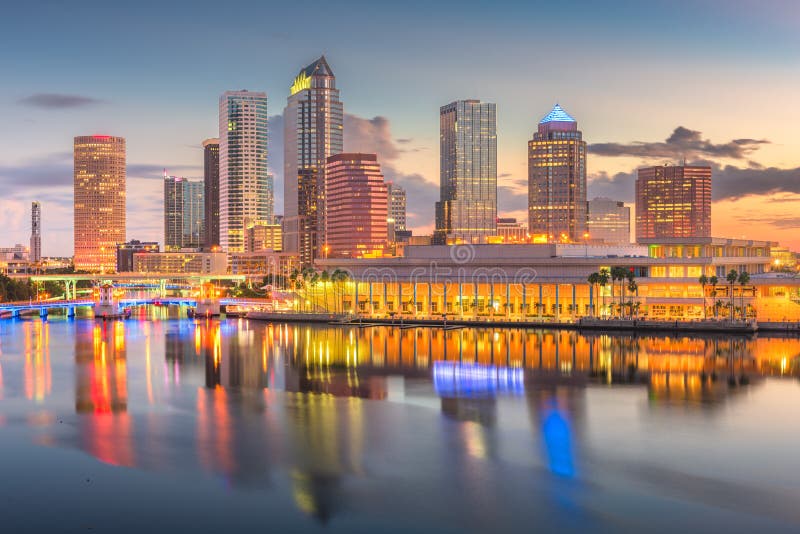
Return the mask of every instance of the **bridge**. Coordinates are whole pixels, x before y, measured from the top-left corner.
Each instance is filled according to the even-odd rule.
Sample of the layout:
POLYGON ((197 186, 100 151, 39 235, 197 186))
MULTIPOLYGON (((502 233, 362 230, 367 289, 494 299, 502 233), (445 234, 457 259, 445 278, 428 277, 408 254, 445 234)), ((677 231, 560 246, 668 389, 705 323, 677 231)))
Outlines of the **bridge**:
MULTIPOLYGON (((0 303, 0 318, 18 318, 25 311, 38 311, 40 317, 46 318, 51 310, 66 310, 67 317, 75 317, 75 311, 79 308, 94 308, 99 302, 92 299, 72 299, 68 300, 30 301, 0 303)), ((120 309, 124 309, 147 305, 168 305, 197 308, 199 299, 182 297, 153 297, 151 298, 122 298, 117 301, 120 309)), ((245 308, 264 307, 272 302, 267 299, 237 298, 215 299, 215 304, 245 308)))
POLYGON ((36 283, 49 282, 63 283, 65 287, 65 299, 70 300, 77 300, 77 282, 87 281, 95 283, 109 283, 117 287, 135 287, 158 288, 158 295, 166 298, 168 289, 182 289, 200 287, 206 284, 216 282, 244 282, 248 279, 245 275, 213 274, 148 273, 89 274, 70 274, 18 275, 12 275, 13 278, 24 278, 36 283))

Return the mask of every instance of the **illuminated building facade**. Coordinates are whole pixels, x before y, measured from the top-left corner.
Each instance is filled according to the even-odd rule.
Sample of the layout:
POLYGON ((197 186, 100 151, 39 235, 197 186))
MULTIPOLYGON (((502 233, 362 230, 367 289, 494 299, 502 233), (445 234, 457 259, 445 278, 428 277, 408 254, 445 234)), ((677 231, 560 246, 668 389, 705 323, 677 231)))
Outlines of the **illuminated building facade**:
POLYGON ((38 263, 42 261, 41 250, 41 204, 35 201, 32 203, 31 214, 31 231, 29 259, 30 263, 38 263))
POLYGON ((135 252, 133 256, 133 271, 137 273, 204 274, 227 274, 227 254, 219 252, 164 252, 160 253, 142 252, 135 252))
POLYGON ((497 158, 496 105, 492 103, 483 103, 478 100, 464 100, 453 102, 440 108, 440 201, 435 204, 436 226, 434 241, 439 244, 456 243, 482 243, 495 234, 497 211, 497 158))
POLYGON ((518 222, 516 218, 497 218, 497 229, 496 236, 490 241, 498 243, 526 243, 528 239, 528 228, 524 223, 518 222))
POLYGON ((244 252, 245 230, 248 223, 257 220, 272 221, 274 213, 273 185, 268 170, 267 149, 268 129, 267 96, 264 92, 228 91, 221 96, 219 106, 219 192, 220 247, 227 252, 244 252))
POLYGON ((160 249, 158 242, 142 242, 138 240, 131 240, 131 241, 117 245, 117 252, 116 271, 119 273, 134 271, 134 254, 139 253, 158 253, 160 249))
POLYGON ((273 224, 262 221, 256 221, 248 224, 246 231, 246 252, 256 252, 266 250, 271 250, 275 252, 281 252, 282 248, 282 229, 280 224, 273 224))
POLYGON ((164 231, 165 237, 164 242, 166 250, 178 250, 184 248, 198 248, 202 245, 205 213, 204 204, 204 184, 200 181, 194 181, 179 177, 164 175, 164 231))
POLYGON ((711 184, 712 172, 710 166, 674 166, 666 165, 641 168, 637 170, 636 191, 636 239, 640 242, 673 238, 677 239, 711 237, 711 184))
POLYGON ((388 202, 387 187, 375 154, 343 153, 328 158, 326 173, 328 197, 328 221, 327 246, 324 257, 361 257, 367 255, 382 254, 388 242, 388 202))
POLYGON ((539 123, 538 130, 528 144, 528 194, 529 232, 534 238, 547 242, 583 242, 586 231, 586 203, 587 199, 586 170, 586 145, 574 119, 557 104, 539 123))
POLYGON ((284 251, 298 253, 303 265, 310 265, 316 257, 322 257, 326 239, 326 180, 325 171, 326 161, 329 156, 341 153, 343 149, 343 107, 334 75, 324 56, 317 60, 300 71, 292 84, 284 115, 284 251))
POLYGON ((126 147, 125 138, 101 135, 74 137, 74 266, 77 271, 105 272, 114 271, 116 264, 116 245, 126 241, 126 147))
POLYGON ((392 182, 387 182, 388 213, 389 241, 395 241, 396 232, 406 232, 406 190, 392 182))
POLYGON ((630 243, 630 208, 625 206, 623 202, 601 197, 597 197, 587 202, 587 231, 591 241, 601 241, 608 244, 625 244, 630 243))
POLYGON ((726 304, 731 289, 739 307, 743 305, 761 320, 778 320, 782 317, 800 318, 800 281, 793 279, 773 279, 771 271, 770 242, 715 238, 673 240, 651 245, 549 244, 493 244, 449 247, 443 246, 405 246, 403 257, 364 258, 358 259, 332 258, 318 262, 320 268, 328 270, 343 269, 353 274, 348 293, 344 295, 345 309, 377 317, 401 316, 464 319, 553 320, 616 315, 622 300, 636 304, 637 316, 652 319, 696 319, 726 313, 717 303, 726 304), (639 289, 632 295, 618 283, 592 286, 587 281, 589 274, 614 267, 622 267, 633 272, 639 289), (752 275, 750 284, 729 286, 725 281, 725 274, 732 269, 752 275), (701 286, 698 280, 701 275, 719 277, 717 287, 701 286))
POLYGON ((208 251, 220 246, 220 235, 219 174, 219 139, 214 138, 203 140, 204 160, 204 247, 208 251))

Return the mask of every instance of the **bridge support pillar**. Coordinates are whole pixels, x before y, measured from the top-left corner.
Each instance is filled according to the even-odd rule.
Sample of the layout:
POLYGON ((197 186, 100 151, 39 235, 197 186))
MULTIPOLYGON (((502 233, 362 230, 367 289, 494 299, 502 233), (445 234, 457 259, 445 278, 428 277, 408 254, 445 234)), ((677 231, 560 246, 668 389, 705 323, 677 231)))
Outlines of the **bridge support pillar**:
POLYGON ((74 306, 70 306, 67 310, 67 317, 70 318, 74 318, 75 316, 75 308, 74 306))
POLYGON ((48 311, 47 308, 42 307, 41 309, 40 307, 40 318, 45 319, 47 319, 48 315, 48 311))
POLYGON ((221 312, 220 300, 216 299, 205 298, 203 299, 198 299, 195 314, 196 317, 219 316, 221 312))

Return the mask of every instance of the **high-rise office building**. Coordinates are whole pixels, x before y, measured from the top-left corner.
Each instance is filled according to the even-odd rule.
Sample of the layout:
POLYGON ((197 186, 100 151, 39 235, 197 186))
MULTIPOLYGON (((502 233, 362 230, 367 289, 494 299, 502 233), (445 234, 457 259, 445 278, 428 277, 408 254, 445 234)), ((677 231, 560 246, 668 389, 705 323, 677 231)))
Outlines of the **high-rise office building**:
POLYGON ((602 241, 607 244, 617 245, 630 243, 630 209, 623 202, 601 197, 597 197, 587 202, 587 230, 589 239, 593 241, 602 241))
POLYGON ((29 261, 32 263, 36 263, 40 262, 42 258, 41 253, 41 206, 39 202, 36 201, 32 202, 31 215, 31 231, 29 255, 29 261))
POLYGON ((74 137, 74 266, 76 270, 95 272, 113 271, 116 266, 116 245, 126 241, 126 147, 124 138, 100 135, 74 137))
POLYGON ((264 92, 228 91, 221 96, 219 103, 219 194, 220 247, 229 253, 244 252, 246 227, 249 222, 262 220, 272 221, 274 208, 273 187, 267 165, 267 145, 268 131, 267 96, 264 92))
POLYGON ((174 176, 164 175, 164 218, 165 232, 164 244, 166 250, 174 250, 184 248, 199 248, 203 243, 203 235, 205 211, 204 206, 204 184, 200 181, 194 181, 174 176))
POLYGON ((441 244, 461 242, 482 243, 496 233, 497 203, 497 160, 496 105, 492 103, 483 103, 478 100, 462 100, 440 107, 440 201, 436 203, 436 229, 434 233, 434 243, 441 244))
POLYGON ((389 216, 388 214, 389 225, 392 226, 394 231, 406 231, 406 191, 401 187, 391 182, 387 182, 387 190, 389 206, 389 216))
POLYGON ((636 191, 636 238, 638 242, 655 239, 707 237, 711 237, 711 187, 712 171, 710 166, 673 166, 668 165, 641 168, 637 170, 636 191))
POLYGON ((284 251, 298 253, 302 264, 310 265, 313 259, 322 255, 326 240, 326 179, 325 174, 326 160, 329 156, 341 153, 343 149, 343 108, 334 74, 323 55, 318 60, 301 70, 294 80, 284 113, 284 251))
POLYGON ((323 251, 326 257, 359 257, 382 254, 388 240, 387 230, 388 208, 387 187, 375 154, 343 153, 328 157, 326 174, 328 197, 328 223, 327 244, 323 251))
POLYGON ((528 144, 528 167, 529 171, 528 190, 529 233, 536 240, 577 242, 585 240, 587 191, 586 180, 586 143, 577 127, 577 122, 557 104, 539 123, 538 130, 528 144))
POLYGON ((204 160, 204 226, 204 247, 207 251, 220 246, 220 231, 219 220, 220 216, 219 197, 219 139, 215 138, 203 140, 204 160))

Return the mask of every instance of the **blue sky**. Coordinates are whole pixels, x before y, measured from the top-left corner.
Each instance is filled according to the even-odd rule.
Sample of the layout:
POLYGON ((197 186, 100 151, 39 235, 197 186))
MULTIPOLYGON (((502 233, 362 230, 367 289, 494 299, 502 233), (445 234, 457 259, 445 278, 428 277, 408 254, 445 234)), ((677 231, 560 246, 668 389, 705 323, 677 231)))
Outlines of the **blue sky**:
MULTIPOLYGON (((712 162, 719 169, 714 217, 715 234, 756 238, 779 237, 792 244, 800 195, 800 140, 793 127, 800 122, 797 90, 800 85, 800 6, 791 1, 710 0, 645 2, 301 2, 139 2, 133 3, 34 1, 5 6, 0 23, 0 140, 0 222, 7 230, 0 246, 28 241, 30 200, 43 201, 44 254, 71 254, 71 146, 73 135, 105 133, 127 137, 129 170, 129 237, 162 241, 160 168, 188 176, 201 176, 201 140, 216 135, 218 94, 230 88, 267 91, 271 116, 281 114, 293 75, 324 52, 335 72, 351 128, 345 148, 378 151, 387 174, 412 190, 412 225, 423 232, 430 227, 438 179, 438 107, 461 97, 497 102, 500 212, 524 216, 525 145, 540 118, 558 101, 577 119, 589 144, 617 143, 617 152, 589 155, 590 192, 632 200, 631 172, 637 165, 664 162, 663 150, 644 156, 634 143, 662 143, 680 126, 699 133, 679 150, 690 159, 712 162), (733 158, 725 151, 707 149, 737 140, 768 140, 733 158), (31 99, 40 94, 79 96, 85 100, 31 99)), ((276 127, 271 164, 277 175, 280 202, 280 139, 276 127)))

